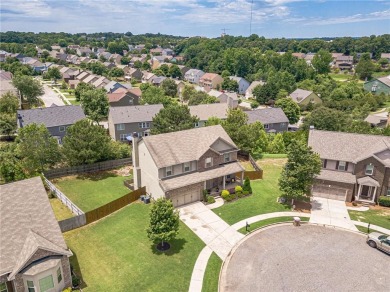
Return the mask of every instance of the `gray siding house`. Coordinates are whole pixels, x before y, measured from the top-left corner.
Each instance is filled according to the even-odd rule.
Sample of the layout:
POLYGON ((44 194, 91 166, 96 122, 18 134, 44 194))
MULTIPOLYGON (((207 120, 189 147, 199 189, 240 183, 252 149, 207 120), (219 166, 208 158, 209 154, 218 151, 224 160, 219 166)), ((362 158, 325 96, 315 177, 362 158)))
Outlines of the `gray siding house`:
POLYGON ((150 130, 152 126, 152 120, 155 115, 163 108, 163 104, 158 104, 154 105, 125 106, 110 107, 109 112, 108 122, 109 128, 109 133, 112 138, 117 141, 127 141, 131 140, 134 133, 137 133, 138 137, 149 136, 150 130))
POLYGON ((66 129, 78 121, 86 118, 85 114, 80 106, 66 105, 68 106, 58 106, 54 105, 47 108, 39 108, 27 110, 17 110, 17 119, 18 129, 33 123, 40 124, 44 124, 52 136, 58 139, 58 141, 61 145, 63 139, 66 134, 66 129))
POLYGON ((109 93, 107 96, 111 107, 122 106, 128 106, 139 105, 139 101, 141 97, 142 91, 138 88, 134 88, 128 89, 120 88, 113 92, 114 93, 109 93))
POLYGON ((230 76, 229 79, 237 82, 238 84, 238 93, 241 94, 245 94, 246 91, 250 85, 250 83, 245 79, 241 77, 235 76, 230 76))
POLYGON ((248 123, 253 123, 258 121, 258 122, 262 123, 264 127, 266 132, 271 133, 275 133, 287 131, 288 129, 289 120, 281 108, 267 108, 263 109, 259 109, 250 111, 246 111, 248 118, 248 123))

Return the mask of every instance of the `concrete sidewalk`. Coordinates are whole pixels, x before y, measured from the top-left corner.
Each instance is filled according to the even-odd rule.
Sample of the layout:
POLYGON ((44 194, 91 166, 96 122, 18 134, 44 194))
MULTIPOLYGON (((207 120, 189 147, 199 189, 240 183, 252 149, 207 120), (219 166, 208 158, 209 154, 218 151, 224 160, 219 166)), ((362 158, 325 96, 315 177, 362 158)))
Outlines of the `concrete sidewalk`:
POLYGON ((244 237, 244 235, 238 232, 224 221, 201 202, 195 203, 178 208, 180 213, 180 218, 203 242, 223 260, 227 257, 234 245, 244 237))
POLYGON ((333 200, 319 197, 313 197, 311 202, 312 206, 310 221, 310 223, 320 224, 331 225, 338 227, 349 229, 353 231, 358 231, 353 223, 350 218, 344 201, 333 200))

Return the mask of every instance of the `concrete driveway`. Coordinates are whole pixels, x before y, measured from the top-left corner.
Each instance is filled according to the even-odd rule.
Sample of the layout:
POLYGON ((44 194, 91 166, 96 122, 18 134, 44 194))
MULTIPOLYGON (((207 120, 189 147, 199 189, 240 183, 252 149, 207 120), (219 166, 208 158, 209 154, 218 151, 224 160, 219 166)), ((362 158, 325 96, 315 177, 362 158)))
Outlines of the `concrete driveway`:
POLYGON ((190 204, 178 208, 180 213, 180 219, 210 248, 224 261, 227 256, 235 244, 245 236, 238 232, 224 221, 201 202, 190 204))
POLYGON ((265 228, 248 236, 229 256, 224 263, 221 274, 220 291, 226 292, 247 291, 332 291, 389 291, 390 281, 388 274, 390 266, 390 257, 384 253, 370 247, 366 244, 364 235, 331 227, 326 227, 307 224, 302 224, 299 228, 288 224, 265 228))
POLYGON ((313 197, 311 202, 312 206, 310 221, 310 223, 322 224, 331 225, 352 230, 357 232, 357 229, 350 219, 346 205, 344 201, 340 201, 318 197, 313 197))
POLYGON ((45 84, 43 85, 44 89, 44 95, 43 95, 40 97, 43 101, 46 107, 50 107, 53 104, 60 106, 65 105, 65 103, 63 101, 54 90, 49 87, 49 86, 45 84))

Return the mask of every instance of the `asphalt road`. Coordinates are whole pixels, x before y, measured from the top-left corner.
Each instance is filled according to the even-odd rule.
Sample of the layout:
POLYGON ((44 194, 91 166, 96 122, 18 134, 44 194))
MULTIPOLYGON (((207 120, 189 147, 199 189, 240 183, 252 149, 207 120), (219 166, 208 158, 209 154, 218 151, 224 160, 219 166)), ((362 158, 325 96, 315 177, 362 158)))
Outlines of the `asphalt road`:
POLYGON ((50 107, 52 104, 56 104, 58 106, 66 105, 65 104, 62 100, 58 95, 58 93, 54 92, 48 85, 44 84, 44 86, 43 84, 44 89, 45 94, 40 97, 43 101, 46 107, 50 107))
POLYGON ((390 283, 389 271, 390 267, 390 256, 368 246, 365 241, 365 236, 350 232, 332 228, 313 225, 304 225, 297 227, 283 225, 270 228, 254 234, 241 244, 227 260, 223 268, 220 284, 220 291, 351 291, 389 291, 390 283))

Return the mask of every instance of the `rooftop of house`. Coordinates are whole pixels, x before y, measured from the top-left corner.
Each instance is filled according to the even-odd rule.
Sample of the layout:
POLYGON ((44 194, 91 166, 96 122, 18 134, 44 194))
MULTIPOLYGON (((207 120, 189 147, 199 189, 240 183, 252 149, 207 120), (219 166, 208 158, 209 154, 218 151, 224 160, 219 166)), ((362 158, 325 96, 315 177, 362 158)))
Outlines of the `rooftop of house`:
POLYGON ((163 108, 163 104, 155 104, 151 105, 147 105, 129 106, 111 107, 109 111, 109 115, 111 119, 114 124, 130 123, 145 122, 152 121, 153 117, 163 108))
POLYGON ((296 103, 300 103, 313 93, 312 91, 301 89, 297 89, 291 93, 290 96, 296 103))
POLYGON ((197 69, 190 69, 184 74, 187 75, 192 75, 203 74, 205 73, 201 70, 197 69))
POLYGON ((258 121, 262 123, 263 125, 265 124, 284 123, 288 123, 289 121, 287 117, 281 108, 267 108, 263 109, 258 109, 250 111, 245 111, 248 117, 248 123, 253 123, 258 121))
POLYGON ((0 275, 10 273, 15 274, 25 265, 28 260, 38 249, 42 249, 65 255, 71 255, 71 252, 67 250, 67 246, 63 238, 61 231, 50 204, 44 187, 40 177, 36 177, 3 185, 0 185, 0 245, 0 275))
POLYGON ((18 110, 17 113, 21 118, 20 123, 24 126, 34 123, 39 124, 43 124, 47 127, 51 127, 67 125, 71 125, 80 120, 84 119, 85 115, 81 107, 72 105, 68 105, 64 106, 59 106, 42 108, 38 108, 26 110, 18 110))
POLYGON ((215 73, 206 73, 200 78, 203 80, 212 80, 221 75, 219 75, 215 73))
POLYGON ((144 137, 143 140, 155 163, 158 168, 165 167, 191 161, 197 160, 216 142, 220 139, 226 143, 231 145, 232 149, 238 150, 237 146, 234 143, 222 127, 221 125, 215 125, 217 126, 203 127, 181 131, 144 137))
POLYGON ((381 53, 381 58, 390 58, 390 53, 381 53))
POLYGON ((153 78, 153 83, 156 84, 160 84, 166 79, 168 78, 164 76, 157 76, 153 78))
POLYGON ((262 81, 253 81, 247 89, 248 92, 252 92, 255 87, 259 85, 263 85, 266 83, 262 81))
POLYGON ((121 87, 117 89, 112 93, 128 92, 139 97, 141 97, 142 93, 141 89, 137 87, 133 88, 125 88, 121 87))
POLYGON ((189 106, 190 112, 192 116, 196 116, 198 117, 200 121, 204 121, 208 120, 208 118, 212 117, 216 117, 220 119, 225 119, 227 118, 228 106, 226 103, 215 103, 213 104, 203 104, 191 106, 189 106))
POLYGON ((5 70, 0 70, 0 80, 12 80, 12 74, 11 72, 3 71, 5 70))
POLYGON ((236 81, 238 83, 241 81, 249 82, 247 80, 241 77, 235 76, 229 76, 229 79, 232 80, 236 81))
POLYGON ((336 62, 352 62, 353 60, 353 56, 347 56, 341 55, 336 57, 336 62))
POLYGON ((384 122, 387 122, 388 118, 388 112, 382 112, 384 113, 375 114, 371 114, 366 117, 364 121, 365 121, 373 125, 377 125, 384 122))
POLYGON ((390 74, 389 76, 381 77, 382 78, 377 78, 377 80, 378 80, 386 85, 390 87, 390 74))
POLYGON ((389 152, 390 141, 390 137, 378 135, 371 135, 351 133, 324 131, 312 129, 309 132, 308 146, 312 147, 313 151, 319 154, 321 158, 326 159, 350 162, 355 163, 376 154, 380 156, 382 161, 388 161, 386 152, 389 152))
MULTIPOLYGON (((208 93, 208 95, 213 96, 218 98, 225 93, 214 89, 211 89, 208 93)), ((203 91, 205 90, 201 87, 199 87, 199 91, 203 91)))

